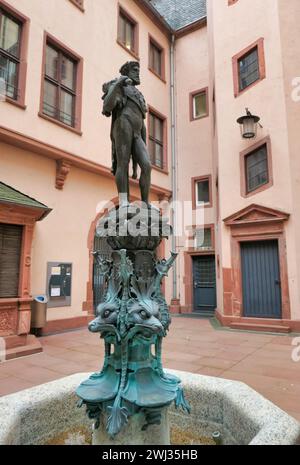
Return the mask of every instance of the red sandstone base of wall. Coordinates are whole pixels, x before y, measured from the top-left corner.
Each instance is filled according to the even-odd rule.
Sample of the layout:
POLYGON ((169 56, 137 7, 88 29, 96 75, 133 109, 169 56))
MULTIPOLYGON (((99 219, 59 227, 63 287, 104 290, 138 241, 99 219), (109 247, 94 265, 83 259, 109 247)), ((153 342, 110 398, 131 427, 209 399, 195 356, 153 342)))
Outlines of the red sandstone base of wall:
POLYGON ((178 299, 172 299, 170 303, 169 309, 170 313, 174 314, 178 314, 181 313, 181 309, 180 300, 178 299))
POLYGON ((33 335, 26 335, 16 336, 18 335, 6 336, 4 338, 6 347, 5 354, 5 360, 9 360, 20 357, 30 355, 37 353, 44 351, 43 350, 42 346, 38 339, 33 335))
POLYGON ((191 305, 181 305, 181 313, 184 314, 189 313, 193 313, 193 306, 191 305))
POLYGON ((87 327, 89 321, 95 317, 93 316, 82 316, 78 317, 48 321, 45 327, 41 331, 41 335, 43 336, 59 332, 63 332, 68 330, 72 330, 87 327))

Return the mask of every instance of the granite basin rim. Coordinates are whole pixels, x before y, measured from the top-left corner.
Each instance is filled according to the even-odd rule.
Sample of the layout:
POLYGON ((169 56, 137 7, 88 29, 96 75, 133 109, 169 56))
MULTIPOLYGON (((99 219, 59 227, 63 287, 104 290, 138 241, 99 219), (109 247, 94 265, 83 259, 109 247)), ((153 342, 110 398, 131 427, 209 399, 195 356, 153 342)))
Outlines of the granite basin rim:
MULTIPOLYGON (((300 423, 242 382, 228 380, 173 370, 164 370, 181 378, 186 397, 192 408, 192 412, 189 417, 172 407, 169 412, 171 425, 182 428, 206 428, 210 431, 216 427, 223 431, 223 435, 229 438, 227 443, 244 444, 275 444, 279 445, 288 444, 298 444, 300 440, 300 423)), ((75 388, 92 373, 79 373, 9 395, 0 398, 0 445, 15 444, 45 444, 54 435, 80 425, 91 429, 91 421, 86 418, 85 409, 76 407, 78 398, 75 394, 75 388)))

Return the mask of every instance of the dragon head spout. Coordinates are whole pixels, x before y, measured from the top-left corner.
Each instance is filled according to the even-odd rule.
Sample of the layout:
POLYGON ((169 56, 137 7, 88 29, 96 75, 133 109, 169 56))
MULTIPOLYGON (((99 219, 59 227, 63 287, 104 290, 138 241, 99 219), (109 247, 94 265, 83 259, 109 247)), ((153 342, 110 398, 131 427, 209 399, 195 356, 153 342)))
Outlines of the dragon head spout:
POLYGON ((109 303, 105 302, 98 305, 97 310, 97 317, 89 323, 88 327, 91 332, 100 332, 103 325, 112 325, 116 326, 117 322, 119 306, 114 303, 109 303))

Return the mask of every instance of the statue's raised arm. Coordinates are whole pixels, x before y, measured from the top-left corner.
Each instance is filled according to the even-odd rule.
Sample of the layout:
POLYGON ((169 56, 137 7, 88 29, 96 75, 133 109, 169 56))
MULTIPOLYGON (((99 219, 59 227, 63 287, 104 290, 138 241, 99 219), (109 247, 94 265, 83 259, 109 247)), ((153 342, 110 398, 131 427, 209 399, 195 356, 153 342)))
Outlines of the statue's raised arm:
POLYGON ((124 86, 132 84, 132 81, 126 76, 122 76, 107 83, 103 84, 103 90, 104 94, 102 98, 104 102, 103 103, 103 109, 102 113, 107 117, 111 116, 113 110, 120 106, 120 108, 125 104, 124 100, 125 96, 124 91, 124 86))

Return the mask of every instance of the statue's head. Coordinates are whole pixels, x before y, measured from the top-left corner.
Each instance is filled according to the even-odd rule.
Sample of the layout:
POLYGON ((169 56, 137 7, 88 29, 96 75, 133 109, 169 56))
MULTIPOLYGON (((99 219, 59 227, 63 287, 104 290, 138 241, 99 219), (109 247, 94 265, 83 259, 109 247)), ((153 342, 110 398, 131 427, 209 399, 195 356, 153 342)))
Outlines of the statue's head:
POLYGON ((131 62, 127 62, 121 67, 120 71, 121 75, 126 76, 131 79, 134 85, 139 85, 140 83, 140 66, 139 62, 133 61, 129 61, 131 62))

